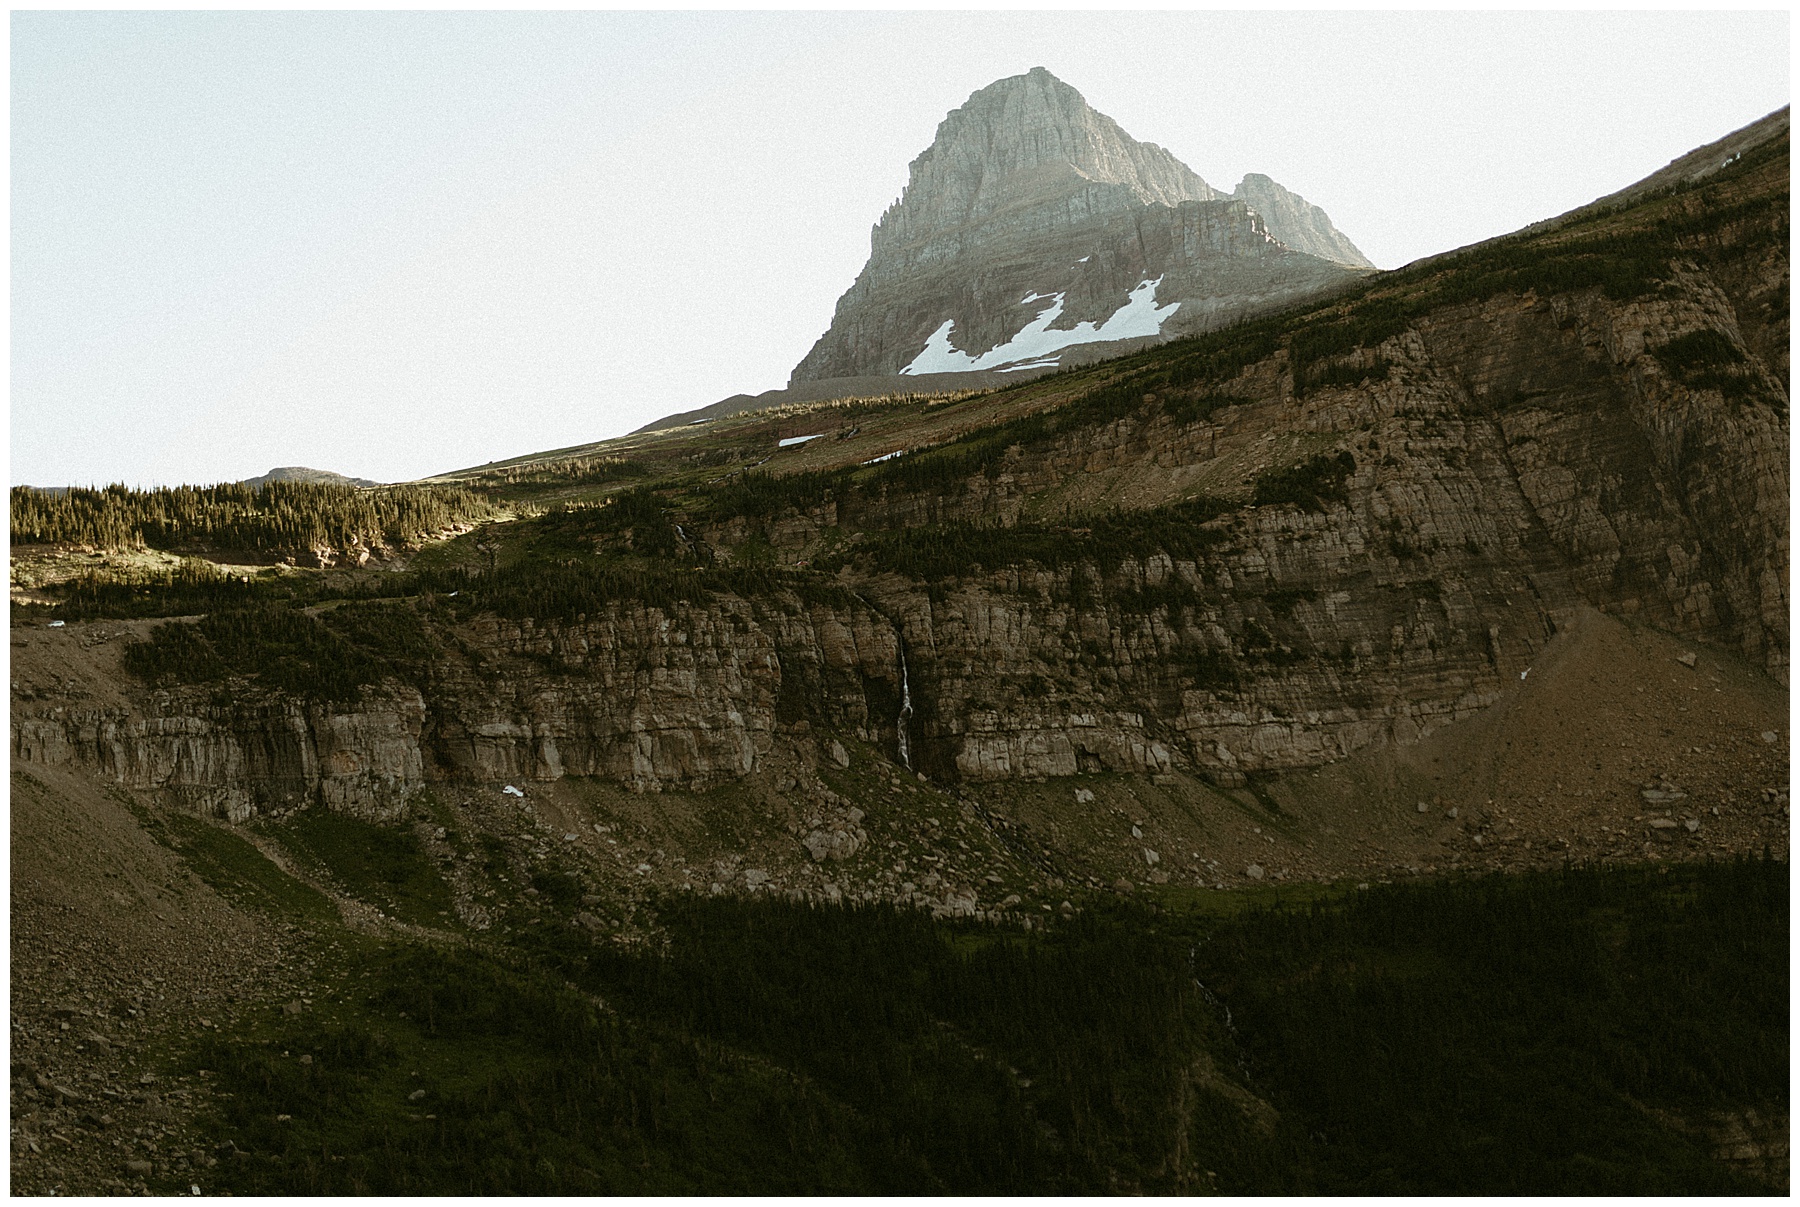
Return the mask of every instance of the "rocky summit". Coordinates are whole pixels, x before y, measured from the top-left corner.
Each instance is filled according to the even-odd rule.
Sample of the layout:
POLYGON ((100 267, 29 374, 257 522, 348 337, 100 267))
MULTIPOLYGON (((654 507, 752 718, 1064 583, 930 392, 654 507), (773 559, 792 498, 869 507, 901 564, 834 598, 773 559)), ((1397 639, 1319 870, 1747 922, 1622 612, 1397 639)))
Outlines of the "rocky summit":
POLYGON ((873 228, 870 260, 837 307, 831 327, 794 371, 792 381, 984 371, 1014 372, 1075 364, 1209 328, 1354 278, 1373 267, 1322 211, 1260 173, 1246 176, 1233 193, 1221 193, 1162 147, 1136 140, 1042 67, 980 89, 942 121, 932 145, 912 163, 906 191, 873 228))

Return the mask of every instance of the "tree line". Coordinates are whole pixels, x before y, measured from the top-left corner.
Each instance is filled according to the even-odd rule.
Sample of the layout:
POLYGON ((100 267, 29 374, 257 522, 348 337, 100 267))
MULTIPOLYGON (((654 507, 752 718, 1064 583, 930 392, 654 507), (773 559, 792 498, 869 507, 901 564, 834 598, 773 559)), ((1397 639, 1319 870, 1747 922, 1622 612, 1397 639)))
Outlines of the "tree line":
POLYGON ((469 524, 494 514, 487 496, 459 487, 425 486, 354 487, 336 484, 273 481, 254 487, 240 483, 136 489, 117 484, 98 489, 72 488, 60 493, 15 486, 11 492, 10 532, 13 545, 76 544, 108 549, 143 547, 174 551, 218 550, 264 556, 284 556, 323 547, 342 550, 357 544, 403 546, 453 526, 469 524))

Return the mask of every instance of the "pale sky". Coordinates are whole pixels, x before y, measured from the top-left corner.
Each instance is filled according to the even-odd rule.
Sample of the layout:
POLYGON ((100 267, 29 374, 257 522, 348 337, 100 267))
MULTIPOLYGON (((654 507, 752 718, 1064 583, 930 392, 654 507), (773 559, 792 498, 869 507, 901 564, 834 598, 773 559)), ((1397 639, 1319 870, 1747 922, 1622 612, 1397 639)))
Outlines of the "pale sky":
POLYGON ((1788 102, 1789 18, 1785 12, 1243 13, 908 12, 892 13, 326 12, 15 12, 11 19, 11 481, 38 484, 221 482, 299 464, 390 482, 620 434, 665 414, 784 385, 869 254, 869 233, 946 112, 995 79, 1044 65, 1137 138, 1163 145, 1218 188, 1260 170, 1318 205, 1382 268, 1515 229, 1621 187, 1788 102))

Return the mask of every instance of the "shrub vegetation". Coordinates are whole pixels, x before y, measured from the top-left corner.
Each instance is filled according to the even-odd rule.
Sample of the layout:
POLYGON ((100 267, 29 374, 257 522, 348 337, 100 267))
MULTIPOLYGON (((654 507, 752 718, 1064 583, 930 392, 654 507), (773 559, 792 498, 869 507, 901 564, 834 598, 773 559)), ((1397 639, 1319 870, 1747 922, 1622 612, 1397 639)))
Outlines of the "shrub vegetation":
POLYGON ((1334 454, 1317 454, 1295 465, 1266 471, 1255 478, 1253 499, 1257 505, 1292 504, 1310 511, 1323 511, 1328 502, 1347 503, 1347 480, 1356 468, 1353 455, 1346 450, 1334 454))
POLYGON ((924 581, 932 582, 1010 566, 1032 564, 1048 569, 1090 564, 1104 571, 1115 569, 1123 560, 1165 553, 1176 559, 1195 560, 1226 538, 1224 531, 1205 526, 1229 511, 1229 502, 1209 496, 1142 512, 1114 511, 1094 518, 1090 527, 1082 528, 1022 524, 1006 527, 957 523, 891 530, 873 535, 851 550, 820 561, 816 568, 828 574, 851 562, 871 573, 892 572, 924 581))
POLYGON ((265 687, 303 697, 341 703, 353 700, 361 687, 391 674, 417 678, 435 645, 410 609, 393 605, 371 608, 346 605, 329 625, 303 611, 274 602, 261 601, 214 611, 195 622, 175 621, 153 627, 146 639, 125 646, 125 669, 152 684, 202 683, 232 676, 254 677, 265 687))
POLYGON ((1741 399, 1753 393, 1755 381, 1746 370, 1746 358, 1741 350, 1723 334, 1704 327, 1650 350, 1653 356, 1668 373, 1682 383, 1696 389, 1718 389, 1728 399, 1741 399))

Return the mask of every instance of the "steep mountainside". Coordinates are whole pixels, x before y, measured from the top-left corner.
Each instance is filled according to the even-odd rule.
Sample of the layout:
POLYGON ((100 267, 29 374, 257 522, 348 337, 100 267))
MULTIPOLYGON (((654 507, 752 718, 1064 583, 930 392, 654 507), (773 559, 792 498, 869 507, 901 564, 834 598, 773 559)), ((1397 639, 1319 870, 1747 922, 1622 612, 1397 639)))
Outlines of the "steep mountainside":
POLYGON ((1788 137, 1791 111, 1785 107, 1720 139, 1681 156, 1662 169, 1624 189, 1601 198, 1591 205, 1574 211, 1574 215, 1583 215, 1593 210, 1622 205, 1642 200, 1659 191, 1694 184, 1732 165, 1746 153, 1752 153, 1771 141, 1788 137))
POLYGON ((921 374, 1073 364, 1224 322, 1350 278, 1370 264, 1318 209, 1263 176, 1247 176, 1234 195, 1221 194, 1161 147, 1136 141, 1046 70, 1038 68, 980 89, 942 122, 932 145, 912 164, 907 190, 873 230, 871 259, 838 306, 831 328, 793 372, 794 382, 902 373, 921 374))
MULTIPOLYGON (((286 485, 15 497, 13 539, 79 566, 13 610, 15 1184, 32 1190, 422 1188, 449 1148, 474 1186, 540 1186, 603 1107, 625 1136, 609 1177, 575 1188, 749 1188, 737 1155, 689 1182, 648 1164, 641 1138, 703 1154, 754 1143, 759 1177, 822 1134, 901 1173, 856 1181, 836 1154, 795 1186, 1143 1190, 1282 1187, 1289 1154, 1395 1112, 1360 1098, 1326 1122, 1281 1122, 1315 1065, 1252 1073, 1225 1021, 1198 932, 1139 961, 1083 922, 1126 894, 1149 900, 1123 933, 1150 936, 1163 908, 1219 908, 1345 877, 1344 892, 1420 875, 1788 854, 1788 134, 1774 120, 1714 170, 1222 329, 996 390, 800 402, 497 464, 386 492, 286 485), (904 905, 887 958, 855 956, 869 912, 792 910, 811 947, 787 951, 752 910, 768 900, 904 905), (916 1031, 876 1059, 838 1051, 840 990, 916 1031), (1000 985, 1011 1002, 1084 1003, 1042 1023, 1100 1037, 1072 1072, 1064 1033, 985 1012, 1000 985), (714 955, 645 970, 680 916, 714 955), (576 1048, 648 1062, 636 1083, 563 1062, 576 1048), (1100 954, 1077 966, 1016 954, 1002 931, 1100 954), (980 1183, 971 1135, 1031 1158, 980 1183), (967 921, 954 962, 906 925, 967 921), (498 1044, 475 1058, 414 1056, 457 1034, 498 1044), (279 559, 318 540, 367 554, 382 533, 381 555, 279 559), (204 1108, 235 1131, 179 1134, 172 1121, 204 1108), (1120 1078, 1116 1058, 1155 1041, 1153 1068, 1120 1078), (142 544, 189 554, 169 572, 146 568, 142 544), (209 564, 240 548, 263 550, 265 566, 209 564), (222 937, 209 963, 182 921, 222 937), (381 944, 436 944, 438 963, 381 944), (992 1104, 917 1121, 931 1104, 992 1104)), ((1656 1104, 1653 1145, 1786 1182, 1786 1098, 1732 1072, 1673 1114, 1656 1104)), ((1560 993, 1591 991, 1595 952, 1625 961, 1606 983, 1622 1010, 1648 949, 1698 960, 1752 951, 1755 917, 1671 940, 1661 904, 1593 939, 1585 930, 1544 974, 1560 993)), ((1638 1179, 1644 1161, 1615 1144, 1602 1177, 1581 1152, 1490 1186, 1693 1190, 1713 1181, 1638 1179)), ((1347 981, 1282 965, 1259 974, 1276 1004, 1303 980, 1315 1019, 1337 1018, 1352 981, 1376 1030, 1394 1017, 1358 951, 1347 981)), ((1644 1063, 1611 1032, 1579 1044, 1607 1052, 1618 1127, 1646 1129, 1644 1063)), ((1612 1027, 1699 1043, 1716 1008, 1778 1018, 1735 997, 1612 1027)), ((1199 188, 1155 155, 1110 160, 1108 189, 1199 188)), ((1386 1157, 1332 1187, 1408 1190, 1386 1157)), ((1311 1028, 1268 1006, 1259 1025, 1301 1047, 1311 1028)), ((1499 917, 1480 884, 1444 887, 1472 915, 1499 917)), ((1497 1134, 1480 1111, 1457 1124, 1475 1154, 1497 1134)), ((1499 1076, 1443 1081, 1443 1110, 1499 1076)), ((1734 983, 1685 966, 1659 988, 1734 983)), ((1786 994, 1763 952, 1755 999, 1786 994)), ((959 213, 1009 204, 1010 193, 973 191, 959 213)), ((1191 217, 1220 198, 1138 211, 1191 217)), ((1371 893, 1370 935, 1397 917, 1371 893)), ((1704 1044, 1682 1068, 1721 1069, 1704 1044)), ((1729 874, 1777 885, 1766 863, 1729 874)))
MULTIPOLYGON (((397 815, 426 783, 594 777, 639 791, 708 791, 818 757, 808 732, 865 748, 941 784, 974 785, 1098 773, 1178 777, 1204 795, 1412 742, 1505 699, 1553 637, 1593 610, 1705 644, 1783 683, 1787 674, 1786 133, 1701 183, 1637 205, 1372 281, 1350 296, 1070 374, 927 406, 895 400, 805 405, 478 471, 461 485, 565 502, 538 520, 492 525, 448 544, 424 579, 377 574, 296 634, 299 659, 339 658, 356 673, 332 700, 244 688, 226 702, 206 683, 246 663, 240 638, 203 621, 197 645, 170 628, 142 665, 163 670, 164 690, 97 709, 21 702, 13 717, 20 762, 78 763, 232 817, 319 802, 376 816, 397 815)), ((336 589, 302 575, 281 589, 299 602, 336 589)))

